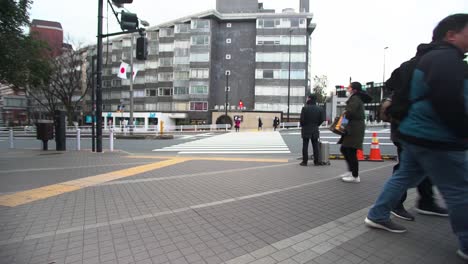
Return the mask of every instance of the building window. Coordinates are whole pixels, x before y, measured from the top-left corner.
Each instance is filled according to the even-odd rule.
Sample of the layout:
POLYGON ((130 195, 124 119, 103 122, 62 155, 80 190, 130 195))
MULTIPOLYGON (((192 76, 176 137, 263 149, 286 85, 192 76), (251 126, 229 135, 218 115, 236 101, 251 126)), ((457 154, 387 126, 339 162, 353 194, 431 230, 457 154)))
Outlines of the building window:
POLYGON ((189 25, 187 24, 176 24, 175 27, 174 32, 177 33, 188 33, 189 31, 189 25))
POLYGON ((145 104, 145 110, 148 111, 155 111, 156 109, 156 104, 154 103, 149 103, 145 104))
POLYGON ((208 109, 208 102, 204 101, 200 101, 202 102, 190 102, 190 111, 207 111, 208 109))
POLYGON ((189 58, 188 56, 186 57, 174 57, 174 64, 189 64, 190 60, 189 62, 189 58))
POLYGON ((173 90, 174 95, 185 95, 189 94, 189 88, 187 87, 174 87, 174 92, 173 90))
POLYGON ((177 111, 185 111, 189 110, 188 107, 188 103, 186 102, 175 102, 174 104, 173 102, 174 108, 174 110, 177 111))
POLYGON ((174 72, 174 80, 188 80, 189 78, 189 72, 187 71, 176 71, 178 72, 174 72))
POLYGON ((145 97, 145 90, 134 90, 133 93, 134 93, 134 97, 137 98, 145 97))
POLYGON ((160 29, 159 33, 159 37, 173 37, 174 33, 173 29, 169 28, 164 28, 160 29))
POLYGON ((102 82, 102 86, 103 88, 107 88, 111 87, 111 81, 109 80, 103 80, 102 82))
POLYGON ((205 79, 209 78, 209 69, 203 68, 205 69, 191 69, 190 73, 190 77, 196 79, 205 79))
POLYGON ((158 73, 158 79, 160 82, 167 81, 173 81, 173 73, 171 72, 165 72, 161 73, 158 73))
POLYGON ((174 48, 186 49, 190 48, 190 42, 187 40, 183 41, 174 41, 174 48))
POLYGON ((227 23, 226 26, 227 28, 231 28, 232 26, 232 24, 231 23, 227 23))
POLYGON ((190 94, 208 94, 208 86, 206 85, 194 85, 190 87, 190 94))
POLYGON ((157 96, 157 89, 155 88, 148 88, 150 89, 146 89, 146 96, 149 97, 153 97, 157 96))
POLYGON ((191 53, 190 56, 190 62, 208 62, 209 60, 209 53, 191 53))
POLYGON ((209 43, 209 36, 205 35, 201 35, 203 36, 192 36, 191 39, 191 45, 208 45, 209 43))
POLYGON ((159 52, 173 52, 174 50, 174 44, 172 43, 160 43, 159 46, 159 52))
POLYGON ((162 87, 164 88, 158 88, 158 96, 172 96, 172 88, 166 87, 162 87))
POLYGON ((272 70, 263 70, 263 79, 273 79, 274 77, 274 71, 272 70))
POLYGON ((192 20, 191 23, 191 28, 194 29, 202 29, 209 28, 209 20, 192 20))
POLYGON ((121 80, 119 79, 115 79, 113 80, 112 81, 112 87, 120 87, 121 85, 121 80))
POLYGON ((162 67, 172 67, 173 65, 173 57, 166 57, 164 58, 159 58, 159 66, 162 67))

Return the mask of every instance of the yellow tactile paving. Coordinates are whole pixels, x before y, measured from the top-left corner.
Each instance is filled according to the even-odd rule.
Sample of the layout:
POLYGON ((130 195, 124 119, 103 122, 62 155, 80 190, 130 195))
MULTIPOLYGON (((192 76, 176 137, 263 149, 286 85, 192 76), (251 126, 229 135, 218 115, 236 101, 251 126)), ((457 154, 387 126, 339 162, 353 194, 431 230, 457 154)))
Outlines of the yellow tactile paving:
POLYGON ((86 187, 130 176, 165 167, 180 163, 190 159, 177 157, 158 162, 121 170, 111 172, 94 176, 87 177, 75 180, 60 183, 33 189, 0 196, 0 205, 12 207, 43 199, 80 189, 86 187))

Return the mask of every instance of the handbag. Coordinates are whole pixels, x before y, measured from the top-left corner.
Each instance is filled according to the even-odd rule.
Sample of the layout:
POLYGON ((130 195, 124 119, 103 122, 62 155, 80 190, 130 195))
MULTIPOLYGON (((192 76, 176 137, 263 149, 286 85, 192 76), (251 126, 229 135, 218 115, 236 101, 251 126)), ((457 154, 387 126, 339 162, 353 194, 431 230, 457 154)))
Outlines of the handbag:
POLYGON ((345 112, 344 112, 339 116, 335 118, 335 119, 329 128, 333 133, 340 135, 345 135, 346 133, 346 127, 348 123, 348 119, 345 116, 345 112))

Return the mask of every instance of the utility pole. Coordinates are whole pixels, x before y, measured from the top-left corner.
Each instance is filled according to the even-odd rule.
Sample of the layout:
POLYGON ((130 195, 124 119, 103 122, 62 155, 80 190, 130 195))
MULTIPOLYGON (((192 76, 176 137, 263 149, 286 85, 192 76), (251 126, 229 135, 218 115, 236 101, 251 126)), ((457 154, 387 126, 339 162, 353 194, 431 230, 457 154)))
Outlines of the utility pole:
POLYGON ((288 89, 287 106, 287 122, 291 121, 290 120, 289 118, 290 114, 290 81, 291 63, 291 37, 293 29, 291 27, 289 30, 289 54, 288 75, 288 89))
POLYGON ((96 136, 97 136, 96 141, 96 152, 102 152, 102 30, 103 8, 103 0, 98 0, 98 23, 97 46, 97 71, 96 94, 96 123, 97 127, 96 136))
POLYGON ((130 97, 130 116, 129 120, 130 126, 130 134, 133 135, 134 118, 133 117, 134 106, 133 93, 133 83, 134 75, 133 57, 134 43, 134 35, 135 34, 131 33, 131 40, 130 59, 131 74, 130 81, 129 95, 130 97))

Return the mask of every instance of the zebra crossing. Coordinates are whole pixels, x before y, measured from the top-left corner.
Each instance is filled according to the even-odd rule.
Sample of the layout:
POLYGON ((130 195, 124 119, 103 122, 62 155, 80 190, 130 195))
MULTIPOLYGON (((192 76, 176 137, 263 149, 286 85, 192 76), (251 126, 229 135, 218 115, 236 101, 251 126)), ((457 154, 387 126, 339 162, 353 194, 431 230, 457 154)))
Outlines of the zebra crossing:
POLYGON ((175 145, 153 150, 155 152, 178 152, 178 154, 279 154, 290 153, 290 151, 279 132, 273 132, 232 132, 198 140, 175 145))

